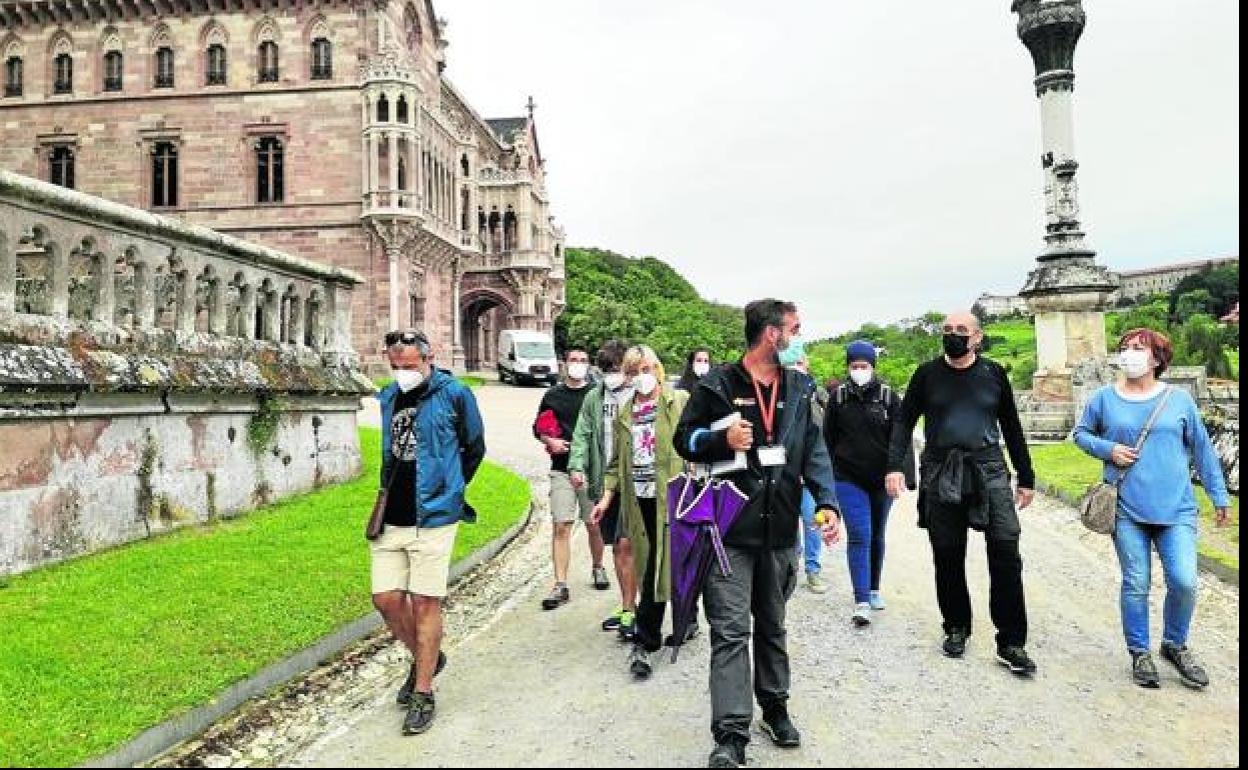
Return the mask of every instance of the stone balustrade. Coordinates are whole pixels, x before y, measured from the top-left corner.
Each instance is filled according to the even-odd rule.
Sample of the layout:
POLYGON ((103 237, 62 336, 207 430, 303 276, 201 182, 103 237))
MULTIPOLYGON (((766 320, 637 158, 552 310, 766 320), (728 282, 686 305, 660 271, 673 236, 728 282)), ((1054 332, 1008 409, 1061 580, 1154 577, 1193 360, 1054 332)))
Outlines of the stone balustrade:
POLYGON ((0 576, 144 536, 182 524, 240 512, 269 501, 356 475, 361 467, 355 416, 361 396, 374 389, 360 373, 351 342, 351 291, 362 280, 353 274, 196 226, 0 170, 0 576))

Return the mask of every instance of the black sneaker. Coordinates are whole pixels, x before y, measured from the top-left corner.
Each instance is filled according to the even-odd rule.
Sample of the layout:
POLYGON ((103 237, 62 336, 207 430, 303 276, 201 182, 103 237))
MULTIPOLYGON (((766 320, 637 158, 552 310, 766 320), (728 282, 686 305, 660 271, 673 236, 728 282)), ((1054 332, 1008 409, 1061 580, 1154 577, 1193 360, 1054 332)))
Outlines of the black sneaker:
POLYGON ((1003 665, 1007 666, 1012 673, 1019 676, 1030 676, 1036 672, 1037 667, 1033 660, 1028 656, 1024 648, 1020 646, 1008 646, 997 648, 997 659, 1003 665))
POLYGON ((426 732, 432 725, 435 714, 435 702, 433 694, 416 692, 413 696, 409 709, 404 721, 402 730, 404 735, 414 735, 426 732))
POLYGON ((782 704, 765 710, 760 727, 771 739, 776 746, 784 748, 795 748, 801 745, 801 735, 788 716, 787 707, 782 704))
POLYGON ((1184 684, 1197 689, 1202 689, 1208 685, 1210 681, 1206 671, 1187 646, 1180 647, 1170 643, 1163 642, 1160 648, 1161 657, 1175 666, 1184 684))
POLYGON ((1131 652, 1132 660, 1132 678, 1134 683, 1141 687, 1152 689, 1160 689, 1160 676, 1150 652, 1131 652))
POLYGON ((952 658, 960 658, 964 655, 968 638, 970 634, 966 629, 954 628, 946 633, 942 648, 945 655, 952 658))
POLYGON ((708 762, 708 768, 737 768, 742 767, 746 764, 745 751, 745 741, 736 737, 731 737, 722 742, 716 744, 709 757, 708 762))
MULTIPOLYGON (((699 634, 700 629, 697 623, 691 623, 687 628, 684 640, 685 644, 695 639, 699 634)), ((674 636, 669 634, 665 639, 663 643, 665 647, 672 647, 676 646, 674 636)))
POLYGON ((645 680, 649 678, 652 672, 652 667, 649 661, 649 654, 643 646, 639 644, 635 644, 629 657, 629 669, 634 679, 641 680, 645 680))
MULTIPOLYGON (((396 697, 396 702, 401 706, 408 706, 411 700, 412 694, 415 688, 417 669, 415 662, 410 667, 409 673, 407 678, 401 687, 396 697)), ((434 677, 438 676, 446 666, 447 660, 445 653, 439 651, 434 677)))
POLYGON ((551 610, 555 609, 569 601, 570 595, 568 587, 562 584, 557 584, 546 598, 542 600, 541 605, 543 610, 551 610))

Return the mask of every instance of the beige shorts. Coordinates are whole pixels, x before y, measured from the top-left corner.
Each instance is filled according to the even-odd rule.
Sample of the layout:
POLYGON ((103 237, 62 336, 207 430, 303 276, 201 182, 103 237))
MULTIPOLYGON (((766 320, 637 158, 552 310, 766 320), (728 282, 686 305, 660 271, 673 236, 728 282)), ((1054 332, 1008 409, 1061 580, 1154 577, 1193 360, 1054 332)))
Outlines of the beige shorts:
POLYGON ((573 488, 569 474, 564 472, 550 471, 550 500, 552 521, 556 523, 570 523, 579 519, 588 522, 591 516, 593 505, 588 495, 588 488, 584 485, 579 491, 573 488))
POLYGON ((395 591, 406 591, 417 595, 441 598, 446 596, 451 559, 458 528, 457 524, 433 528, 404 527, 386 526, 381 536, 370 543, 372 590, 374 594, 395 591))

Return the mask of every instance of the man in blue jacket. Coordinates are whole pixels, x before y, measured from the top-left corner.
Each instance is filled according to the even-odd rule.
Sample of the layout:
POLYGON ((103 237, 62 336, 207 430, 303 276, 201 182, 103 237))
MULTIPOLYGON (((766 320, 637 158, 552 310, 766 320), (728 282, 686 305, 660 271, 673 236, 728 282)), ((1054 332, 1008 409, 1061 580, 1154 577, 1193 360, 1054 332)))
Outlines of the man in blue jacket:
POLYGON ((385 342, 395 381, 379 393, 382 423, 382 484, 389 486, 382 536, 371 542, 373 603, 394 635, 408 647, 414 660, 396 700, 408 708, 402 731, 407 735, 425 732, 433 722, 435 707, 431 681, 447 662, 440 649, 443 632, 441 601, 446 595, 450 563, 459 521, 475 522, 475 513, 463 497, 485 454, 483 423, 472 391, 447 372, 434 366, 430 343, 422 333, 411 331, 387 333, 385 342))

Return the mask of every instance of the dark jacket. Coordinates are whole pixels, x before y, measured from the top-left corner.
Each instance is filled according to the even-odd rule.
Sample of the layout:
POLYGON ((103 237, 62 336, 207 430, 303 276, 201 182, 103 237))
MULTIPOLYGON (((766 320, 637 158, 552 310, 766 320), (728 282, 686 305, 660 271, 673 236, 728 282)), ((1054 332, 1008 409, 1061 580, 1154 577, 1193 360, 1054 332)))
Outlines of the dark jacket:
MULTIPOLYGON (((464 500, 466 486, 473 478, 485 455, 484 428, 475 399, 470 389, 444 370, 434 368, 420 403, 417 419, 413 423, 416 434, 417 460, 416 507, 419 526, 434 528, 462 521, 473 522, 476 516, 464 500)), ((398 384, 391 383, 378 394, 381 410, 382 438, 382 485, 388 479, 391 462, 391 426, 395 402, 399 391, 398 384)))
MULTIPOLYGON (((810 404, 812 393, 807 376, 794 370, 783 370, 785 407, 777 412, 777 439, 786 449, 786 465, 766 468, 759 465, 756 450, 749 451, 750 468, 727 476, 751 500, 725 537, 725 542, 740 547, 794 547, 800 519, 803 482, 812 494, 818 507, 841 510, 836 495, 832 464, 818 424, 812 419, 810 404)), ((690 462, 709 463, 730 460, 734 454, 727 442, 727 430, 710 431, 710 424, 739 410, 732 403, 732 378, 740 365, 732 364, 714 368, 700 381, 683 413, 676 431, 675 446, 677 452, 690 462)), ((756 432, 755 448, 760 444, 761 434, 756 432)))
MULTIPOLYGON (((892 388, 886 389, 877 378, 863 387, 843 382, 830 396, 823 425, 823 434, 837 471, 838 480, 850 482, 867 491, 882 490, 888 469, 888 457, 891 434, 900 413, 902 400, 892 388)), ((908 488, 915 489, 915 472, 914 451, 910 449, 903 469, 908 488)))

